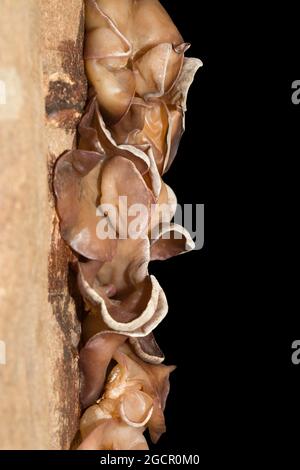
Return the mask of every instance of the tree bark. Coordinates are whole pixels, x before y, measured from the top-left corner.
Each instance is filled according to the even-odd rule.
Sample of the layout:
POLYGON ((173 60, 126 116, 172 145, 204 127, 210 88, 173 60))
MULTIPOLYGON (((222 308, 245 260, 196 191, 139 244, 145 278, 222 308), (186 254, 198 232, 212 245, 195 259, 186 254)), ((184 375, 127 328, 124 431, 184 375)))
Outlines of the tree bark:
POLYGON ((0 371, 0 449, 69 449, 77 430, 80 410, 78 398, 79 383, 77 346, 80 338, 80 323, 77 317, 82 307, 76 293, 72 263, 72 254, 60 238, 52 189, 52 176, 53 166, 58 156, 71 147, 86 98, 86 85, 82 57, 83 27, 83 0, 40 0, 1 0, 0 7, 0 140, 1 144, 0 199, 0 342, 1 346, 0 371))

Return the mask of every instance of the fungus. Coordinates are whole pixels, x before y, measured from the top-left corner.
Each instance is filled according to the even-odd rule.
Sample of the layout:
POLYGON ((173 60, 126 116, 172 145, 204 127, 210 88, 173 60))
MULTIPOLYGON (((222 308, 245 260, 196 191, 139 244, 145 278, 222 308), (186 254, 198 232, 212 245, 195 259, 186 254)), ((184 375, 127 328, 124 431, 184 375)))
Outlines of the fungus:
POLYGON ((132 351, 126 342, 123 346, 121 342, 112 356, 118 362, 108 377, 102 397, 93 405, 86 410, 81 419, 80 428, 83 441, 79 449, 104 449, 109 435, 111 449, 125 449, 129 438, 139 445, 143 443, 142 434, 148 427, 151 439, 155 443, 165 430, 164 409, 169 389, 169 374, 174 370, 175 366, 151 365, 138 358, 132 351), (135 429, 134 433, 131 428, 135 429))
POLYGON ((79 359, 81 375, 81 401, 84 411, 80 427, 83 441, 79 449, 148 449, 143 433, 148 427, 152 441, 156 442, 165 430, 164 409, 169 389, 169 375, 175 367, 162 364, 165 356, 156 342, 153 331, 167 314, 168 308, 166 297, 158 281, 147 269, 151 260, 163 260, 193 250, 194 243, 186 229, 172 222, 177 204, 175 193, 162 179, 175 157, 181 137, 184 131, 187 94, 196 72, 202 64, 199 59, 183 57, 189 47, 158 0, 85 0, 86 14, 86 32, 84 54, 85 66, 90 85, 88 103, 78 127, 78 138, 74 148, 64 153, 57 161, 54 177, 54 189, 61 236, 77 256, 77 284, 85 303, 86 313, 82 323, 82 346, 79 359), (137 218, 132 208, 143 207, 137 218), (124 210, 124 199, 129 210, 124 210))

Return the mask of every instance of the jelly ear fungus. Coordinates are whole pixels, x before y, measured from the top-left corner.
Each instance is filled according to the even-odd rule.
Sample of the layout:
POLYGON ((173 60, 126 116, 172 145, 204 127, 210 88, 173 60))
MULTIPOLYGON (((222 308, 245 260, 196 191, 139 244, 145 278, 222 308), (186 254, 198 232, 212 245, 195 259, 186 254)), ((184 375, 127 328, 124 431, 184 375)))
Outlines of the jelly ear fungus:
POLYGON ((83 346, 80 352, 81 386, 81 400, 84 411, 80 426, 82 441, 78 449, 148 449, 143 433, 148 427, 151 439, 155 444, 165 429, 164 410, 169 389, 169 375, 176 367, 163 365, 164 357, 154 337, 154 330, 167 315, 168 307, 166 296, 158 281, 148 270, 150 260, 163 260, 193 250, 194 244, 187 230, 172 221, 176 204, 175 194, 163 180, 163 176, 173 163, 184 130, 187 94, 197 69, 202 65, 201 60, 184 56, 190 45, 184 41, 168 14, 157 0, 85 0, 86 30, 84 56, 86 71, 90 86, 88 103, 78 128, 78 146, 60 157, 55 168, 54 184, 61 236, 77 255, 78 287, 85 303, 87 313, 82 323, 83 346), (142 204, 146 209, 141 236, 134 240, 126 231, 131 216, 114 219, 96 209, 103 204, 112 206, 117 214, 121 214, 120 199, 126 196, 129 205, 142 204), (104 239, 98 237, 97 226, 108 221, 117 237, 104 239))

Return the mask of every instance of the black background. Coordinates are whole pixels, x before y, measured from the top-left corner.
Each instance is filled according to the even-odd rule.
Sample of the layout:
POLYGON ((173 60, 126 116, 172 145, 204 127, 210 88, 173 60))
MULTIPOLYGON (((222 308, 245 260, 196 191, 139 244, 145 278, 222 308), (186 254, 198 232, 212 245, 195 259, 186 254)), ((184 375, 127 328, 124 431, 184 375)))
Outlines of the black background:
POLYGON ((285 449, 285 454, 292 459, 298 456, 300 441, 299 425, 300 421, 299 395, 300 389, 300 365, 293 365, 291 358, 293 351, 292 347, 293 340, 300 340, 299 278, 299 161, 300 106, 292 103, 291 96, 294 91, 291 87, 294 80, 300 80, 300 62, 298 36, 299 28, 299 12, 290 8, 284 17, 286 26, 284 38, 279 48, 281 57, 277 81, 277 105, 276 114, 277 118, 273 129, 277 129, 275 141, 277 147, 274 177, 272 184, 272 192, 277 195, 275 214, 273 252, 272 267, 275 273, 272 291, 275 307, 272 314, 275 326, 273 339, 278 352, 275 356, 278 360, 273 362, 272 372, 274 376, 272 424, 277 431, 277 438, 284 435, 285 446, 281 440, 280 447, 285 449), (276 402, 278 404, 276 413, 276 402))
POLYGON ((186 130, 177 156, 165 179, 175 191, 181 203, 205 203, 205 244, 202 250, 150 266, 166 291, 170 307, 168 316, 155 332, 168 362, 178 366, 171 380, 171 390, 166 409, 167 431, 155 448, 205 451, 209 446, 216 455, 224 442, 231 442, 225 449, 230 455, 250 444, 249 457, 259 447, 266 449, 271 445, 270 458, 283 450, 283 441, 288 443, 290 453, 300 447, 299 423, 300 367, 291 363, 292 341, 300 338, 300 320, 298 290, 299 228, 299 162, 300 105, 296 106, 291 103, 292 82, 300 78, 299 15, 294 1, 278 5, 266 3, 263 8, 261 3, 221 5, 213 2, 177 1, 162 1, 186 41, 193 44, 186 55, 201 58, 204 65, 198 72, 189 94, 186 130))

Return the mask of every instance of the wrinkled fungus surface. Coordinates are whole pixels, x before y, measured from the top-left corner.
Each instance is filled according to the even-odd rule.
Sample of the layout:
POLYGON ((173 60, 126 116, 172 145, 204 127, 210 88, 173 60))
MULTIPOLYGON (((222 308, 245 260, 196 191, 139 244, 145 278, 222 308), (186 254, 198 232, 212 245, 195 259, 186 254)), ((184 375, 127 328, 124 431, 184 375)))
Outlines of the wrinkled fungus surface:
POLYGON ((167 299, 157 279, 148 272, 150 260, 164 260, 193 249, 194 244, 187 230, 171 222, 176 208, 176 195, 161 179, 174 160, 184 130, 187 94, 196 72, 202 64, 199 59, 183 57, 190 45, 185 42, 158 0, 85 0, 86 32, 84 54, 86 71, 90 86, 88 103, 78 128, 78 141, 76 147, 62 155, 56 163, 54 184, 61 235, 65 241, 78 256, 77 271, 78 287, 85 302, 87 313, 82 325, 83 341, 79 362, 81 371, 81 400, 84 411, 80 426, 82 441, 79 449, 148 449, 143 433, 148 427, 152 441, 156 442, 165 430, 164 409, 169 389, 169 375, 175 367, 163 365, 164 356, 154 338, 153 331, 168 313, 167 299), (139 237, 131 238, 128 227, 134 218, 130 211, 124 212, 121 207, 124 196, 128 207, 141 204, 146 208, 139 220, 139 237), (98 236, 101 225, 109 227, 117 236, 105 238, 98 236), (116 217, 98 207, 114 207, 116 217))

